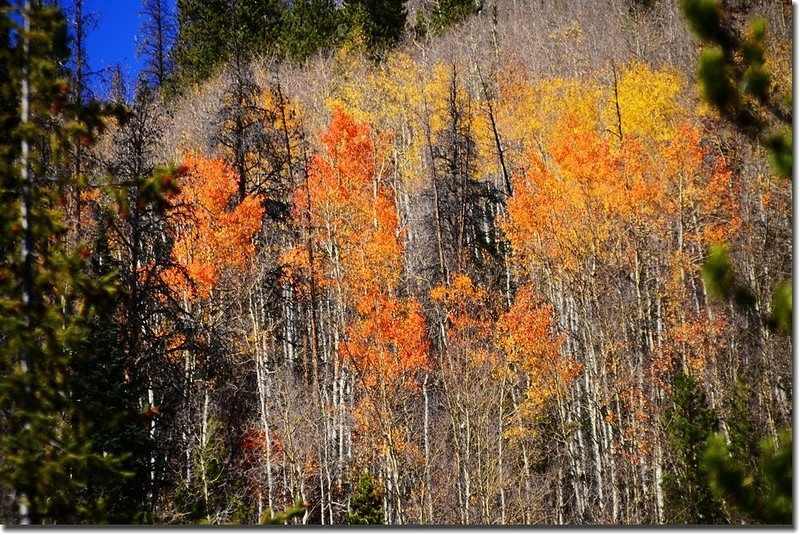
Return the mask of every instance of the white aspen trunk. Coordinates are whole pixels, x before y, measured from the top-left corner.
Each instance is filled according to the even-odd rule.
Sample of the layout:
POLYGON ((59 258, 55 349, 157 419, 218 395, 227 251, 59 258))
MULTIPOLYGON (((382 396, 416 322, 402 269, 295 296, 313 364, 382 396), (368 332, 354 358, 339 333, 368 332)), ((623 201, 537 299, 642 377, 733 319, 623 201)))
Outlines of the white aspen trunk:
POLYGON ((402 490, 401 485, 399 463, 396 455, 394 452, 394 445, 391 451, 391 463, 393 475, 394 495, 395 502, 394 509, 394 523, 397 525, 403 525, 405 521, 404 505, 402 499, 402 490))
POLYGON ((391 504, 390 500, 391 490, 391 476, 389 472, 388 464, 385 464, 383 468, 384 474, 384 490, 383 501, 384 523, 387 524, 391 524, 391 504))
MULTIPOLYGON (((23 269, 22 299, 25 310, 25 327, 31 327, 31 301, 33 297, 33 243, 31 213, 31 186, 29 146, 26 136, 22 136, 21 147, 21 178, 23 190, 23 196, 21 204, 21 222, 24 238, 21 250, 21 258, 23 269)), ((20 121, 23 126, 30 122, 30 26, 31 5, 30 0, 26 0, 23 7, 23 31, 22 40, 23 56, 21 68, 21 114, 20 121)), ((37 521, 34 505, 34 489, 32 485, 27 485, 19 490, 18 508, 21 525, 29 525, 37 521)), ((28 360, 29 356, 23 352, 20 356, 21 370, 25 377, 24 396, 25 409, 32 412, 34 399, 31 383, 27 376, 32 371, 33 363, 28 360)), ((31 422, 27 418, 23 425, 26 431, 31 429, 31 422)))
POLYGON ((332 526, 335 522, 334 517, 333 504, 334 506, 333 484, 334 478, 330 470, 330 460, 327 464, 327 472, 326 474, 328 490, 328 508, 329 522, 332 526))
POLYGON ((492 522, 490 512, 490 504, 491 500, 490 491, 492 485, 488 454, 491 447, 488 440, 489 423, 487 419, 482 430, 488 432, 484 435, 479 429, 476 433, 477 437, 476 450, 477 467, 476 474, 477 485, 481 504, 481 524, 488 524, 492 522))
POLYGON ((584 373, 586 393, 591 393, 589 399, 592 405, 587 409, 590 423, 589 429, 590 433, 590 440, 593 459, 594 476, 598 502, 598 506, 601 512, 605 509, 604 491, 603 484, 604 480, 603 473, 604 465, 600 450, 601 438, 599 432, 598 413, 596 407, 598 407, 597 383, 595 379, 597 376, 597 361, 593 345, 591 340, 587 340, 586 354, 589 356, 590 373, 584 373))
POLYGON ((429 420, 429 400, 428 385, 429 375, 426 373, 424 377, 423 384, 424 414, 424 425, 423 429, 424 437, 424 460, 425 482, 425 504, 427 507, 427 521, 429 524, 434 522, 434 515, 432 493, 432 485, 430 459, 431 454, 430 449, 429 420))
MULTIPOLYGON (((586 448, 584 442, 583 431, 579 425, 576 432, 576 442, 573 443, 575 450, 572 455, 573 463, 573 482, 575 490, 576 507, 576 511, 578 515, 578 521, 581 522, 585 520, 586 506, 586 501, 588 497, 588 487, 585 479, 586 469, 588 462, 586 456, 586 448)), ((576 407, 577 413, 575 421, 579 423, 582 419, 581 412, 580 396, 577 396, 577 400, 576 407)))
MULTIPOLYGON (((300 489, 300 494, 304 504, 308 503, 307 495, 305 489, 305 483, 301 478, 300 489)), ((306 506, 306 509, 301 520, 301 525, 307 525, 310 517, 310 508, 306 506)))
MULTIPOLYGON (((572 482, 575 495, 576 512, 578 516, 578 521, 584 521, 586 510, 586 500, 588 496, 588 488, 585 480, 586 468, 588 464, 586 458, 586 449, 584 444, 583 430, 579 424, 576 430, 574 441, 569 441, 568 451, 572 465, 573 478, 572 482)), ((569 298, 564 301, 567 312, 568 332, 579 335, 581 331, 577 315, 576 304, 574 298, 569 298)), ((581 381, 576 381, 574 385, 575 416, 574 421, 581 422, 582 418, 584 396, 589 394, 581 392, 581 381)), ((568 336, 571 341, 571 354, 577 354, 577 342, 568 336)), ((588 371, 584 368, 582 372, 585 382, 588 371)))
POLYGON ((465 525, 468 514, 467 508, 468 506, 468 498, 465 487, 464 468, 465 463, 464 454, 465 448, 463 444, 464 439, 461 427, 461 420, 459 417, 460 406, 453 397, 453 393, 451 389, 448 385, 448 380, 444 380, 445 396, 447 402, 454 442, 453 447, 453 451, 455 458, 455 469, 457 474, 456 481, 460 522, 465 525))
POLYGON ((530 473, 530 458, 527 445, 522 444, 523 468, 525 472, 524 480, 525 494, 525 501, 526 505, 524 509, 524 522, 527 524, 531 524, 533 518, 531 513, 532 507, 532 491, 530 473))
POLYGON ((387 497, 388 508, 385 517, 387 524, 398 525, 404 524, 404 510, 400 477, 400 470, 393 433, 394 425, 391 417, 392 413, 385 381, 381 377, 380 384, 380 397, 383 414, 387 423, 383 426, 385 435, 386 449, 387 497))
POLYGON ((605 442, 606 445, 604 449, 607 453, 610 479, 610 483, 612 507, 612 515, 610 520, 612 524, 617 524, 621 523, 620 514, 620 501, 617 477, 617 467, 616 456, 613 449, 614 445, 614 432, 611 423, 607 422, 603 424, 606 431, 607 438, 605 442))
POLYGON ((250 313, 253 331, 253 345, 257 387, 259 402, 259 410, 264 438, 265 457, 267 481, 268 485, 267 504, 270 511, 274 513, 274 484, 272 470, 272 457, 269 418, 269 388, 267 382, 269 373, 265 359, 265 351, 262 330, 259 320, 259 313, 254 304, 252 292, 249 297, 250 313))
MULTIPOLYGON (((345 398, 347 405, 345 414, 350 415, 354 414, 355 396, 355 374, 349 373, 347 382, 345 384, 345 398)), ((349 467, 353 457, 353 437, 350 429, 348 426, 345 438, 345 447, 346 463, 349 467)))
POLYGON ((505 396, 505 378, 501 384, 500 393, 498 423, 497 463, 498 477, 500 493, 500 524, 506 525, 506 507, 505 484, 504 465, 503 458, 504 454, 503 447, 503 441, 504 427, 503 423, 504 413, 503 407, 505 396))
POLYGON ((209 503, 209 494, 208 481, 206 469, 206 459, 208 440, 208 416, 209 392, 206 387, 204 390, 204 397, 202 415, 200 449, 200 459, 201 479, 205 503, 207 511, 207 520, 211 523, 211 517, 209 503))
POLYGON ((564 477, 563 470, 561 466, 559 466, 557 473, 556 500, 557 504, 556 519, 559 526, 564 524, 563 510, 564 512, 564 500, 563 493, 564 477))
MULTIPOLYGON (((600 406, 599 383, 602 378, 599 373, 598 359, 595 348, 595 342, 594 329, 590 319, 585 318, 582 331, 588 368, 584 374, 586 392, 589 402, 588 412, 590 425, 589 429, 593 460, 595 486, 597 494, 597 505, 602 516, 605 512, 604 471, 604 460, 600 450, 602 439, 598 414, 598 410, 600 406)), ((596 302, 595 292, 593 291, 594 281, 593 274, 595 269, 594 264, 587 284, 590 288, 584 288, 582 292, 582 301, 585 314, 589 316, 589 312, 592 308, 592 304, 596 302)))
MULTIPOLYGON (((323 465, 325 455, 323 454, 323 458, 320 463, 319 481, 320 485, 320 521, 321 525, 326 525, 325 511, 326 507, 325 481, 324 474, 324 463, 323 465)), ((323 443, 323 452, 325 447, 323 443)))
POLYGON ((655 469, 654 479, 656 512, 656 523, 660 524, 664 524, 664 501, 662 485, 663 471, 662 473, 663 455, 660 441, 656 440, 654 449, 655 463, 654 461, 655 469))
POLYGON ((346 413, 345 390, 345 385, 347 372, 345 365, 340 365, 340 376, 337 382, 338 396, 337 416, 338 428, 337 455, 338 459, 337 464, 337 482, 340 488, 342 487, 345 462, 346 458, 345 444, 346 428, 346 413))
POLYGON ((470 501, 472 492, 471 487, 471 480, 469 467, 470 455, 470 442, 469 422, 467 417, 462 423, 465 427, 464 450, 462 467, 462 471, 464 490, 464 524, 470 524, 470 501))
MULTIPOLYGON (((524 523, 528 524, 532 523, 531 508, 533 497, 531 483, 530 456, 529 458, 528 448, 524 441, 521 444, 522 455, 523 459, 523 464, 525 495, 524 493, 526 506, 524 509, 524 523)), ((514 403, 519 425, 523 424, 519 413, 518 406, 516 401, 516 397, 512 391, 512 402, 514 403)))
POLYGON ((191 393, 191 383, 192 379, 191 375, 192 359, 190 351, 186 351, 184 366, 184 376, 185 384, 184 401, 186 405, 186 416, 188 421, 183 427, 181 432, 184 446, 185 448, 184 452, 186 463, 186 483, 187 489, 192 479, 191 468, 191 446, 187 429, 192 426, 191 407, 191 403, 190 399, 191 393))
MULTIPOLYGON (((153 504, 154 496, 155 472, 156 463, 155 450, 154 448, 151 452, 150 461, 150 474, 149 489, 148 493, 149 503, 153 504)), ((155 397, 151 378, 148 376, 148 398, 149 408, 153 407, 155 403, 155 397)), ((155 444, 155 418, 151 417, 149 427, 149 436, 151 443, 155 444)))
POLYGON ((296 341, 294 327, 295 324, 294 309, 291 289, 285 286, 282 289, 284 308, 284 315, 285 321, 283 322, 284 340, 284 354, 288 363, 293 364, 295 361, 295 343, 296 341))
MULTIPOLYGON (((188 489, 192 480, 191 465, 192 437, 189 436, 187 430, 192 429, 195 425, 192 408, 192 397, 193 389, 195 360, 192 351, 184 350, 184 397, 183 401, 187 420, 181 431, 184 447, 184 452, 186 463, 186 488, 188 489)), ((192 310, 191 303, 187 298, 183 298, 183 307, 190 315, 192 310)))
MULTIPOLYGON (((268 387, 266 383, 269 380, 264 377, 264 371, 258 372, 260 384, 259 385, 259 399, 261 406, 261 417, 265 443, 266 471, 268 487, 268 494, 267 498, 268 506, 271 511, 275 510, 274 498, 275 494, 272 459, 272 445, 269 418, 269 398, 268 387)), ((263 362, 258 367, 263 370, 263 362)))

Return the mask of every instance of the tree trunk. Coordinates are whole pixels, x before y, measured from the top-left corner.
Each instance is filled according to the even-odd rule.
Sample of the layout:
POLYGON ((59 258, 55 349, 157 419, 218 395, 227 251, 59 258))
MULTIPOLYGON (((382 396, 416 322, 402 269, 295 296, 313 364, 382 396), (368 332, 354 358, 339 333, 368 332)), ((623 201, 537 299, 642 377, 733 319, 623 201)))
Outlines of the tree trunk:
MULTIPOLYGON (((22 136, 20 162, 22 187, 21 220, 23 239, 21 250, 22 274, 22 299, 24 310, 24 326, 27 330, 32 327, 32 310, 34 306, 33 249, 32 206, 32 181, 29 143, 26 136, 22 136)), ((23 23, 22 42, 23 56, 21 68, 21 112, 20 121, 23 126, 27 126, 30 121, 30 60, 31 5, 30 0, 26 0, 23 9, 23 23)), ((26 415, 22 423, 23 430, 27 431, 31 429, 30 414, 34 412, 35 403, 33 389, 34 364, 23 350, 19 358, 24 381, 23 407, 26 415)), ((34 484, 26 484, 19 489, 18 507, 21 526, 39 523, 35 503, 34 484)))

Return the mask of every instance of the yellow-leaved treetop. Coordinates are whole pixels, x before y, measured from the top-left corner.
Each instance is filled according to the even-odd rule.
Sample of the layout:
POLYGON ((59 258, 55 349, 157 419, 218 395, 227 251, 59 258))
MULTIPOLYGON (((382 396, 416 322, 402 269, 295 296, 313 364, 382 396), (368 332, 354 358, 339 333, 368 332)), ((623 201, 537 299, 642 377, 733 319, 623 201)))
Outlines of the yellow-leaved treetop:
POLYGON ((623 136, 634 136, 663 143, 674 136, 678 122, 685 119, 687 111, 681 104, 679 99, 680 93, 683 89, 683 83, 679 72, 666 69, 655 70, 640 62, 632 62, 624 67, 618 75, 616 85, 608 96, 603 111, 603 121, 609 131, 618 134, 621 129, 623 136))

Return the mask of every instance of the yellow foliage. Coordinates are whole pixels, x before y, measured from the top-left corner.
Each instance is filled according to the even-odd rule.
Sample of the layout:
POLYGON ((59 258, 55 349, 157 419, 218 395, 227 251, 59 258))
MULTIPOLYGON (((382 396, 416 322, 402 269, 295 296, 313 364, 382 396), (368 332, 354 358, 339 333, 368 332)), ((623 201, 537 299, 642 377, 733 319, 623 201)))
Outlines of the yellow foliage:
POLYGON ((501 71, 499 76, 500 94, 497 111, 499 128, 507 139, 519 143, 522 153, 529 153, 550 141, 552 137, 552 126, 569 113, 577 128, 596 129, 599 121, 601 104, 607 91, 598 84, 592 81, 558 77, 532 81, 525 76, 521 68, 512 64, 501 71))
MULTIPOLYGON (((441 63, 437 63, 432 70, 432 75, 425 85, 424 93, 428 109, 431 132, 433 137, 451 127, 452 129, 450 108, 453 103, 458 107, 465 107, 469 97, 459 80, 462 70, 457 65, 441 63)), ((462 114, 457 128, 465 128, 465 123, 469 118, 462 114)))
POLYGON ((481 301, 487 298, 486 291, 482 288, 474 286, 471 278, 467 275, 459 273, 454 275, 451 284, 448 286, 441 285, 432 289, 430 293, 432 299, 443 306, 456 308, 460 304, 468 302, 481 301))
POLYGON ((789 40, 787 41, 776 41, 770 44, 766 57, 765 66, 772 76, 774 90, 778 91, 781 96, 785 94, 791 94, 793 83, 792 79, 793 75, 793 69, 792 52, 793 42, 789 40))
POLYGON ((687 111, 679 102, 678 98, 683 86, 682 78, 677 71, 664 69, 655 71, 643 63, 635 62, 626 66, 619 75, 617 86, 617 100, 612 90, 603 110, 603 122, 609 130, 616 133, 618 129, 618 121, 616 105, 618 101, 624 137, 630 135, 664 142, 673 136, 678 122, 686 117, 687 111))

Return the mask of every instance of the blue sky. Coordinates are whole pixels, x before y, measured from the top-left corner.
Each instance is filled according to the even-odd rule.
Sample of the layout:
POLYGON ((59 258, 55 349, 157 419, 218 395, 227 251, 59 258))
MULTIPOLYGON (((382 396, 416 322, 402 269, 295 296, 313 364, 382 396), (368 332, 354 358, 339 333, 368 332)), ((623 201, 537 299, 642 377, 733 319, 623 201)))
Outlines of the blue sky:
MULTIPOLYGON (((84 0, 84 12, 94 18, 96 25, 90 29, 87 38, 87 52, 89 65, 92 71, 99 73, 91 82, 92 88, 102 96, 104 92, 103 73, 108 77, 108 68, 117 64, 121 64, 128 83, 132 81, 141 68, 141 61, 136 58, 136 39, 141 21, 139 14, 141 7, 141 0, 84 0)), ((63 4, 68 17, 74 6, 74 0, 65 0, 63 4)), ((171 6, 174 12, 174 0, 171 0, 171 6)))

